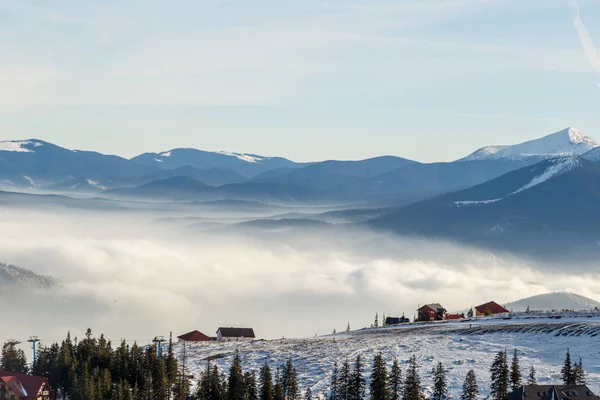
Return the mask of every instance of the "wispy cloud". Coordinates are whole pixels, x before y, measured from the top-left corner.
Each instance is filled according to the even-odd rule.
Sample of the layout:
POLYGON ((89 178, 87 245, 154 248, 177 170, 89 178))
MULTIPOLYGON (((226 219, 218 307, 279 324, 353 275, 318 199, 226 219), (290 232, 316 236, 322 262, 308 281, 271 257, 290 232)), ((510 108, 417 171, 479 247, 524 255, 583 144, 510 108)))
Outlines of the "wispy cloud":
MULTIPOLYGON (((588 60, 594 69, 600 74, 600 57, 594 44, 593 40, 581 18, 580 8, 576 0, 570 0, 576 12, 574 20, 574 25, 578 33, 579 39, 581 43, 583 49, 588 60)), ((600 80, 596 83, 600 88, 600 80)))

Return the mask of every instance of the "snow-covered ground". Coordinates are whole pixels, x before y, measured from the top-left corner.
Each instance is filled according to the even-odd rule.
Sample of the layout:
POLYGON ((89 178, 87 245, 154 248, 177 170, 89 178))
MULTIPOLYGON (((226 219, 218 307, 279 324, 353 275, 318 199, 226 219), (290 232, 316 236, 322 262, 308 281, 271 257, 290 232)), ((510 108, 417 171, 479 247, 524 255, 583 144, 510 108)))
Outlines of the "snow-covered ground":
MULTIPOLYGON (((432 386, 432 369, 440 360, 448 370, 449 388, 453 398, 459 397, 463 380, 470 369, 475 369, 483 396, 489 394, 489 369, 496 352, 507 350, 510 358, 515 348, 520 352, 522 374, 526 375, 531 365, 535 366, 540 384, 561 383, 560 370, 568 347, 575 361, 582 357, 587 374, 588 386, 596 393, 600 392, 600 337, 600 313, 548 315, 530 315, 510 320, 497 319, 481 319, 470 321, 422 324, 409 324, 401 326, 362 330, 334 335, 301 339, 260 340, 246 343, 230 342, 186 343, 187 368, 196 378, 205 369, 208 358, 226 372, 229 367, 234 351, 239 348, 245 370, 257 370, 267 361, 273 369, 291 357, 294 361, 299 373, 302 388, 311 387, 313 392, 323 396, 327 387, 334 362, 342 363, 346 358, 352 360, 359 354, 365 359, 365 376, 368 377, 373 356, 380 351, 390 364, 395 355, 403 365, 415 353, 421 367, 420 372, 426 391, 432 386)), ((180 358, 184 345, 176 344, 176 352, 180 358)))

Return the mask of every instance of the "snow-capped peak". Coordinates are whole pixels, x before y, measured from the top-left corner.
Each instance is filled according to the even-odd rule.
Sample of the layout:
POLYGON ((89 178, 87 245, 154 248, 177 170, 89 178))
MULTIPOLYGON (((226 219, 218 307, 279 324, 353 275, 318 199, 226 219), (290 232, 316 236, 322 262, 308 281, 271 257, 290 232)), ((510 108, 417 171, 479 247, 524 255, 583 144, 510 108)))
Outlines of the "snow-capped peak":
POLYGON ((0 141, 0 151, 15 152, 20 152, 25 153, 36 152, 32 148, 44 146, 44 143, 36 140, 18 140, 14 141, 0 141))
POLYGON ((595 148, 600 147, 600 144, 589 137, 585 136, 582 132, 577 129, 570 127, 541 138, 510 146, 491 146, 482 148, 460 161, 467 161, 497 159, 518 160, 526 159, 531 157, 544 158, 549 158, 561 156, 579 156, 595 148))

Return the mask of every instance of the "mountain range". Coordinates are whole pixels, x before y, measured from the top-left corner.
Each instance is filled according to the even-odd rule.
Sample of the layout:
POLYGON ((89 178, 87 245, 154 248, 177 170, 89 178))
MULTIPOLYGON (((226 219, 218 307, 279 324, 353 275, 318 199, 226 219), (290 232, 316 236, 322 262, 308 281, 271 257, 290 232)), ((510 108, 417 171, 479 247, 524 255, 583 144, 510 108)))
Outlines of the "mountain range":
MULTIPOLYGON (((234 198, 269 199, 276 202, 299 199, 336 204, 353 204, 368 203, 380 205, 403 203, 469 187, 486 182, 508 172, 557 156, 574 155, 594 161, 600 161, 600 148, 597 143, 572 127, 535 140, 512 146, 495 146, 483 148, 460 160, 453 162, 421 163, 396 156, 385 156, 355 161, 330 160, 310 163, 297 163, 281 157, 268 157, 252 154, 224 152, 210 152, 194 149, 174 149, 158 153, 144 153, 129 160, 119 157, 86 151, 70 150, 37 139, 0 142, 0 184, 4 190, 37 190, 54 193, 61 192, 101 193, 107 190, 119 189, 119 195, 151 195, 144 185, 179 177, 187 177, 211 187, 229 186, 221 190, 212 190, 223 194, 207 196, 220 199, 232 192, 234 198)), ((170 181, 170 189, 175 181, 186 187, 192 183, 188 180, 170 181)))
POLYGON ((92 152, 66 149, 40 140, 10 141, 0 142, 0 184, 4 190, 44 194, 84 193, 99 198, 193 203, 212 202, 259 202, 273 205, 334 206, 339 209, 310 219, 337 223, 346 222, 409 235, 440 238, 488 247, 527 252, 535 255, 558 256, 562 253, 596 254, 600 252, 600 227, 594 222, 600 220, 600 145, 576 129, 568 128, 537 139, 511 146, 487 146, 455 162, 423 163, 395 156, 384 156, 355 161, 330 160, 310 163, 297 163, 281 157, 267 157, 253 154, 203 151, 194 149, 175 149, 158 153, 147 153, 129 159, 92 152))

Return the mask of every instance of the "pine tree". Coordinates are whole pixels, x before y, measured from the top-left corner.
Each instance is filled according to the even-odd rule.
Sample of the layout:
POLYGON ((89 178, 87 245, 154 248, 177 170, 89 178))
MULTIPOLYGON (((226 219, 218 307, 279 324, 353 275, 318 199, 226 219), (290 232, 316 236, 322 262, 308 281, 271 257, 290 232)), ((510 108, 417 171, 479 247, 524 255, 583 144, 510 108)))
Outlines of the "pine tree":
POLYGON ((389 396, 389 400, 399 400, 402 395, 402 372, 399 365, 398 361, 396 357, 393 358, 392 366, 390 371, 388 388, 389 396))
POLYGON ((491 373, 491 391, 490 395, 492 400, 504 400, 508 393, 509 381, 509 371, 506 352, 501 351, 496 355, 490 371, 491 373))
POLYGON ((579 362, 575 362, 573 369, 573 379, 575 384, 578 385, 585 385, 585 373, 582 362, 582 360, 580 357, 579 362))
POLYGON ((329 394, 327 398, 329 400, 340 400, 341 398, 340 396, 339 377, 338 365, 337 360, 334 364, 334 365, 331 377, 329 390, 329 394))
POLYGON ((347 324, 346 332, 350 332, 350 325, 349 320, 347 324))
POLYGON ((229 374, 228 383, 228 398, 231 400, 238 400, 243 399, 244 391, 244 380, 239 351, 236 350, 236 353, 232 362, 229 374))
POLYGON ((373 324, 375 328, 378 328, 379 326, 379 320, 378 313, 377 311, 375 316, 374 323, 375 324, 373 324))
POLYGON ((221 375, 217 365, 214 365, 212 371, 210 375, 208 396, 207 400, 227 400, 227 380, 221 375))
POLYGON ((422 400, 423 396, 421 392, 421 379, 418 372, 419 368, 415 354, 409 360, 407 369, 406 374, 406 378, 404 384, 402 400, 422 400))
POLYGON ((265 363, 260 372, 259 382, 260 386, 260 390, 259 399, 262 400, 273 400, 273 384, 271 372, 269 365, 265 363))
POLYGON ((476 400, 479 393, 479 390, 474 370, 470 370, 467 375, 463 384, 462 392, 461 396, 461 400, 476 400))
POLYGON ((28 373, 29 369, 27 365, 27 360, 24 351, 16 347, 17 343, 13 342, 6 342, 3 346, 1 354, 0 363, 0 370, 4 370, 17 373, 28 373))
POLYGON ((178 369, 177 361, 175 357, 173 349, 173 344, 172 333, 171 331, 169 338, 168 352, 165 364, 165 369, 168 388, 168 397, 170 400, 173 388, 177 379, 178 369))
POLYGON ((244 400, 258 400, 258 391, 255 371, 251 372, 244 373, 244 400))
POLYGON ((364 399, 366 392, 366 383, 363 375, 362 368, 363 370, 362 361, 360 355, 358 355, 355 361, 353 369, 350 378, 350 384, 348 388, 349 400, 360 400, 364 399))
POLYGON ((300 392, 298 384, 298 377, 297 372, 293 363, 291 357, 286 363, 283 368, 282 383, 282 388, 284 396, 287 400, 298 400, 300 397, 300 392))
POLYGON ((312 400, 312 391, 310 387, 308 388, 307 388, 305 393, 304 400, 312 400))
POLYGON ((512 391, 517 391, 521 387, 522 383, 522 376, 519 363, 518 353, 515 348, 512 361, 510 375, 510 379, 511 387, 512 391))
POLYGON ((370 381, 370 390, 371 400, 388 400, 387 373, 386 366, 381 353, 378 353, 374 358, 370 381))
POLYGON ((350 364, 347 358, 342 365, 340 371, 338 383, 339 385, 339 396, 340 400, 350 400, 351 371, 350 364))
POLYGON ((273 400, 286 400, 284 395, 283 390, 281 375, 279 368, 278 367, 276 380, 273 391, 273 400))
POLYGON ((532 365, 530 369, 530 370, 527 382, 528 385, 537 385, 536 371, 533 365, 532 365))
POLYGON ((564 385, 575 385, 575 379, 573 371, 573 366, 571 360, 570 352, 568 348, 565 360, 564 365, 561 370, 564 385))
POLYGON ((432 400, 446 400, 448 396, 448 390, 447 383, 446 372, 441 362, 440 361, 435 369, 434 378, 434 390, 432 396, 432 400))

